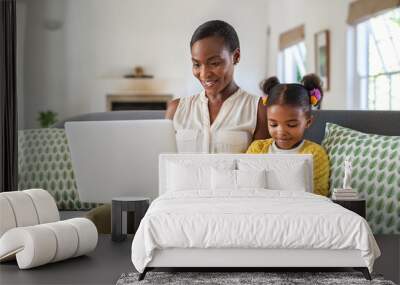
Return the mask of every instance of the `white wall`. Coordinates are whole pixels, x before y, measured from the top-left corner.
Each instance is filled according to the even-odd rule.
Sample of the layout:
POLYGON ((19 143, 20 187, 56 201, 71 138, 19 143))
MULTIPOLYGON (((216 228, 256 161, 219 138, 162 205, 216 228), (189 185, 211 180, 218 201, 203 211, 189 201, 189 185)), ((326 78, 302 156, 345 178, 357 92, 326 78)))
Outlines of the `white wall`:
POLYGON ((60 119, 87 112, 105 111, 107 93, 123 89, 131 89, 170 93, 177 97, 190 95, 199 91, 200 87, 192 75, 189 44, 190 38, 195 28, 204 21, 212 19, 226 20, 236 28, 241 42, 242 59, 236 70, 236 79, 241 86, 250 92, 259 94, 258 83, 265 77, 267 54, 266 39, 268 2, 264 0, 238 0, 234 1, 224 0, 183 1, 179 0, 86 0, 82 1, 70 0, 36 0, 27 2, 25 52, 24 106, 25 128, 37 127, 36 117, 39 111, 50 109, 58 113, 60 119), (125 80, 121 77, 137 65, 143 66, 146 72, 154 75, 154 80, 125 80))
POLYGON ((277 75, 278 40, 280 34, 290 29, 303 24, 305 25, 305 41, 307 52, 307 73, 315 72, 314 51, 314 33, 327 29, 330 30, 330 90, 325 95, 322 107, 324 109, 346 109, 347 105, 346 96, 346 67, 347 57, 346 53, 347 27, 346 23, 348 7, 351 0, 331 1, 333 0, 269 0, 268 4, 268 20, 271 30, 270 40, 271 44, 268 58, 270 62, 268 66, 268 75, 277 75))

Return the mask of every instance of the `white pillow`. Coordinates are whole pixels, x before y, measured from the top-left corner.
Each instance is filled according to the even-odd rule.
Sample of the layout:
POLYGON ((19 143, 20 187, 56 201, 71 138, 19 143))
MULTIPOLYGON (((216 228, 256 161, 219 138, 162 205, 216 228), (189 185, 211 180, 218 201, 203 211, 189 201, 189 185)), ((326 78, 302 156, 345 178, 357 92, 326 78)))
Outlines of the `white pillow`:
POLYGON ((238 166, 239 170, 253 170, 266 169, 266 188, 276 190, 303 191, 308 191, 312 187, 306 173, 309 173, 308 166, 305 161, 300 160, 280 159, 238 159, 238 166))
POLYGON ((304 167, 306 166, 304 162, 293 164, 291 168, 285 171, 278 169, 271 169, 267 171, 267 179, 268 183, 267 184, 269 189, 279 190, 298 191, 306 191, 308 185, 306 177, 306 173, 304 167))
POLYGON ((212 168, 211 171, 211 189, 215 190, 222 189, 229 189, 233 190, 236 189, 236 170, 226 169, 220 169, 212 168))
POLYGON ((169 161, 167 165, 168 168, 167 173, 167 191, 201 190, 211 190, 211 168, 230 170, 234 169, 235 164, 234 160, 199 160, 195 161, 188 159, 179 159, 181 160, 169 161))
POLYGON ((206 177, 210 176, 210 167, 203 167, 187 166, 180 164, 174 163, 170 163, 168 171, 169 172, 167 189, 174 191, 178 191, 198 189, 210 189, 210 179, 206 177))
POLYGON ((267 173, 265 169, 261 169, 263 170, 236 170, 237 180, 237 188, 266 188, 267 184, 267 177, 266 175, 267 173))
POLYGON ((266 188, 266 170, 249 170, 251 171, 243 170, 236 170, 218 169, 212 168, 211 173, 211 189, 216 190, 222 189, 239 190, 242 188, 266 188))

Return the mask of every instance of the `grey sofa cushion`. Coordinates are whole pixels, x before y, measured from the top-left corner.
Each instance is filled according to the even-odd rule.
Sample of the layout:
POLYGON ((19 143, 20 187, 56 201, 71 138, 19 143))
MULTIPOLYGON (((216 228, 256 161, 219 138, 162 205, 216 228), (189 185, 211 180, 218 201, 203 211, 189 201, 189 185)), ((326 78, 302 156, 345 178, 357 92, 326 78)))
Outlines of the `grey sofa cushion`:
MULTIPOLYGON (((346 110, 319 110, 313 112, 315 118, 315 122, 305 134, 306 138, 315 142, 321 143, 324 136, 326 122, 334 123, 352 129, 368 133, 373 133, 383 135, 400 135, 400 111, 368 111, 346 110)), ((111 112, 101 112, 84 114, 60 121, 53 126, 57 128, 64 128, 65 122, 70 121, 92 121, 115 120, 159 119, 163 119, 165 116, 165 111, 113 111, 111 112)))
POLYGON ((355 130, 367 133, 383 135, 396 136, 400 136, 400 111, 367 111, 345 110, 320 110, 313 112, 315 119, 314 124, 308 129, 305 135, 306 139, 311 140, 320 144, 321 143, 325 133, 325 127, 327 122, 333 123, 355 130))

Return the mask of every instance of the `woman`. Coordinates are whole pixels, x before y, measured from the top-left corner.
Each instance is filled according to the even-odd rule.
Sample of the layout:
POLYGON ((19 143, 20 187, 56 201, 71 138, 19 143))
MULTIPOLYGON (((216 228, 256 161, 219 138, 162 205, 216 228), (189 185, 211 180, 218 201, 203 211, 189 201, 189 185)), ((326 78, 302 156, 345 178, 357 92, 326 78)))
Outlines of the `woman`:
POLYGON ((179 152, 226 153, 236 153, 245 152, 250 143, 254 140, 267 138, 267 122, 265 109, 260 98, 249 94, 240 88, 234 81, 234 66, 240 61, 240 49, 238 37, 233 27, 224 21, 216 20, 206 22, 197 28, 193 35, 190 43, 193 66, 192 67, 193 74, 200 82, 204 89, 200 94, 173 100, 169 105, 165 117, 173 121, 176 132, 177 143, 179 152))

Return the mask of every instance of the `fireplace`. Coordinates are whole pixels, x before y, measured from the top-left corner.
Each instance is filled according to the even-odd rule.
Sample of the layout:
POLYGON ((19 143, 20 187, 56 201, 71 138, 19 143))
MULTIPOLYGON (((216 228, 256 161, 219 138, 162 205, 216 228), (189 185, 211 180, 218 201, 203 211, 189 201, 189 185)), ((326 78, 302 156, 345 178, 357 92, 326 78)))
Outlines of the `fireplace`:
POLYGON ((168 102, 172 100, 173 96, 169 94, 164 95, 156 94, 137 94, 123 95, 111 94, 107 96, 107 111, 137 110, 166 110, 168 102))

